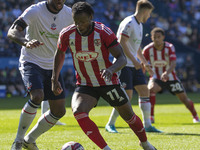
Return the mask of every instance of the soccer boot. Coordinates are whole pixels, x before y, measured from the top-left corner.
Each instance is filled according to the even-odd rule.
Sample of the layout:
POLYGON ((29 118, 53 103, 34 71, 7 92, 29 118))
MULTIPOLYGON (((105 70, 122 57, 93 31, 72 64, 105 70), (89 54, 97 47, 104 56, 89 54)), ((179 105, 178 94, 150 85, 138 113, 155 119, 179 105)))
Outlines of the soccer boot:
POLYGON ((36 144, 37 143, 29 143, 24 140, 23 145, 22 145, 24 149, 33 150, 39 150, 39 149, 36 144))
POLYGON ((59 121, 57 121, 55 125, 66 125, 66 124, 59 121))
POLYGON ((153 132, 162 133, 163 131, 157 129, 153 126, 149 126, 148 128, 145 128, 145 131, 148 132, 153 132))
POLYGON ((147 141, 145 142, 140 142, 140 146, 145 150, 158 150, 156 148, 147 141))
POLYGON ((13 142, 11 149, 12 150, 22 150, 22 142, 14 141, 16 142, 13 142))
POLYGON ((112 133, 118 133, 118 132, 115 127, 114 125, 109 125, 107 124, 105 128, 106 131, 112 133))
POLYGON ((193 123, 200 123, 200 120, 198 116, 197 116, 193 118, 193 123))

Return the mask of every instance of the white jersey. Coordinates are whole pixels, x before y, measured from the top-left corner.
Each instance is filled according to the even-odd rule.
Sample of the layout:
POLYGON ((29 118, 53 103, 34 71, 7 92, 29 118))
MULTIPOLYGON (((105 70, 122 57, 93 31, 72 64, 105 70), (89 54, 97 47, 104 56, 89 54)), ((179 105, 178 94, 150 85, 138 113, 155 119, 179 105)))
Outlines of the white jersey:
MULTIPOLYGON (((143 33, 143 27, 142 23, 139 23, 136 19, 134 15, 133 15, 126 17, 120 24, 117 33, 117 38, 119 39, 120 36, 123 35, 129 38, 127 43, 128 45, 128 47, 132 55, 137 59, 137 52, 139 49, 141 44, 143 33)), ((126 55, 127 59, 127 65, 125 66, 134 67, 134 65, 132 61, 126 55)))
POLYGON ((73 23, 72 13, 71 12, 71 8, 70 8, 65 5, 64 5, 62 10, 58 13, 56 14, 49 11, 47 7, 46 1, 45 1, 32 5, 24 11, 22 15, 18 18, 22 18, 26 23, 28 25, 26 29, 26 36, 25 34, 26 39, 30 40, 35 39, 39 41, 44 43, 44 45, 40 45, 39 47, 35 48, 29 49, 23 46, 21 50, 20 60, 19 58, 20 63, 29 62, 33 63, 39 66, 44 69, 51 70, 53 69, 53 62, 55 53, 57 46, 57 42, 59 34, 60 31, 65 27, 73 23))

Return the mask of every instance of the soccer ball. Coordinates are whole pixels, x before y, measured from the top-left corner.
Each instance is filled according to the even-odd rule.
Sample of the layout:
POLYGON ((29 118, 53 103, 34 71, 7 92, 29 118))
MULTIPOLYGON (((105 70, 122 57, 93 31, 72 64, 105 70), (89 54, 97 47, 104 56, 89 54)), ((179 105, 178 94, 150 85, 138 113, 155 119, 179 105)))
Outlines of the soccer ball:
POLYGON ((83 146, 79 143, 77 142, 72 141, 68 142, 63 145, 61 150, 84 150, 83 146))

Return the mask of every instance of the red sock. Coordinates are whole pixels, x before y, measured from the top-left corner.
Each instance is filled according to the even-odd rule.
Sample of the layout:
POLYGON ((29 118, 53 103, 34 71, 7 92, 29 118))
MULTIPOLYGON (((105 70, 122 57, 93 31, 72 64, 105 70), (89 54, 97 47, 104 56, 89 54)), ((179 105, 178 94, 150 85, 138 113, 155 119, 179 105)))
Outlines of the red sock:
POLYGON ((76 119, 79 124, 79 125, 87 136, 99 147, 102 149, 106 146, 107 146, 107 144, 101 135, 98 129, 98 128, 94 122, 89 118, 87 113, 83 112, 81 113, 79 113, 74 115, 76 119))
POLYGON ((150 97, 151 109, 151 116, 154 116, 154 109, 156 101, 156 94, 154 93, 150 93, 150 97))
POLYGON ((194 105, 192 101, 190 99, 189 103, 190 105, 186 107, 190 110, 191 114, 192 112, 193 117, 196 117, 197 115, 197 113, 194 107, 194 105))
POLYGON ((147 140, 146 133, 141 120, 137 115, 133 115, 133 116, 130 120, 126 121, 130 127, 134 132, 137 136, 141 142, 146 142, 147 140))

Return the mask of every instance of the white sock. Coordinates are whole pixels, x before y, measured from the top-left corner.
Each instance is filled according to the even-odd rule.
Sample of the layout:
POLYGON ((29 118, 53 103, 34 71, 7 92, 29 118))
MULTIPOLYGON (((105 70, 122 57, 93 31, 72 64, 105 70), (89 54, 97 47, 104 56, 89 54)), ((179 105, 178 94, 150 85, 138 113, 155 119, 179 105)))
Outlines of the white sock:
POLYGON ((109 146, 108 145, 104 147, 103 150, 111 150, 109 146))
POLYGON ((34 143, 37 138, 42 134, 52 128, 60 118, 58 118, 52 115, 50 111, 50 110, 46 112, 39 118, 39 119, 37 123, 25 137, 24 140, 29 143, 34 143))
POLYGON ((41 106, 41 114, 44 114, 47 110, 48 112, 49 107, 49 103, 48 100, 44 100, 46 101, 42 101, 41 106))
POLYGON ((139 97, 139 107, 141 108, 143 120, 144 125, 147 129, 150 125, 151 126, 150 114, 151 112, 151 105, 149 99, 149 97, 139 97))
POLYGON ((119 115, 118 111, 117 111, 114 107, 110 116, 109 120, 107 124, 110 125, 115 125, 116 120, 119 115))
POLYGON ((24 136, 26 132, 31 124, 36 115, 37 111, 37 108, 40 106, 35 104, 30 100, 24 105, 24 106, 22 110, 19 122, 18 130, 17 135, 15 141, 22 141, 24 140, 24 136))

